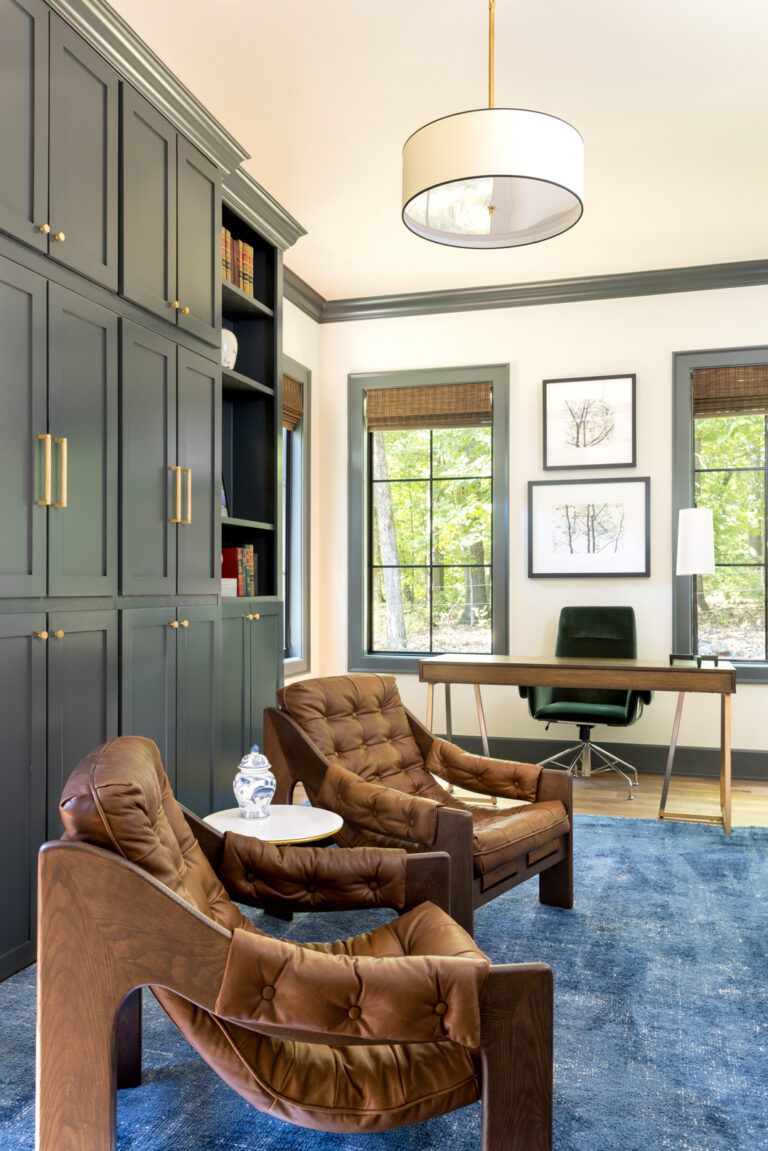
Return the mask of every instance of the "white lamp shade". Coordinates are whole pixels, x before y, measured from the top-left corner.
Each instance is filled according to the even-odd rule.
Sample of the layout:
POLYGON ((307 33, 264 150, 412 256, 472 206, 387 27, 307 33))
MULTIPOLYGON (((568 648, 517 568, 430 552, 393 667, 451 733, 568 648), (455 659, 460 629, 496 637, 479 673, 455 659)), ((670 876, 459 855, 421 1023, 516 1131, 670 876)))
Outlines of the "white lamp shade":
POLYGON ((582 217, 584 143, 576 128, 555 116, 521 109, 487 108, 444 117, 422 127, 406 141, 403 151, 403 221, 413 232, 429 240, 460 247, 487 248, 519 246, 550 238, 572 227, 582 217))
POLYGON ((679 511, 677 558, 676 571, 677 575, 713 574, 715 570, 713 516, 710 508, 688 508, 679 511))

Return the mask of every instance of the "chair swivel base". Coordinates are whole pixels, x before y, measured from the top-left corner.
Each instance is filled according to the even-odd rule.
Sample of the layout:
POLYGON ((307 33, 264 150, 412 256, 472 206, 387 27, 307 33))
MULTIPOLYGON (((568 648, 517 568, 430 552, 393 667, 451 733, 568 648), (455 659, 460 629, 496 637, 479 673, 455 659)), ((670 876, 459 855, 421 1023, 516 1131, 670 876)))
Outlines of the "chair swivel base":
POLYGON ((637 771, 633 766, 587 739, 582 738, 581 742, 539 763, 539 766, 558 766, 566 769, 568 773, 577 778, 589 778, 593 775, 610 770, 614 771, 624 779, 629 786, 628 800, 634 800, 633 788, 639 785, 637 771), (598 766, 593 765, 592 754, 598 758, 598 766))

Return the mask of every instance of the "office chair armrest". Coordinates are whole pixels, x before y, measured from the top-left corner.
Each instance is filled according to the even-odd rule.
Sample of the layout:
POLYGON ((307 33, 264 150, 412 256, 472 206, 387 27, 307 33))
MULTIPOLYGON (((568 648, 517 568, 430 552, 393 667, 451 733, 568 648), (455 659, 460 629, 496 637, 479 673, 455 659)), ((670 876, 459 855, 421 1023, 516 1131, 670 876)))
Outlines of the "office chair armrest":
POLYGON ((485 794, 531 802, 535 800, 541 768, 536 765, 474 755, 445 740, 435 738, 426 760, 427 770, 454 785, 485 794))

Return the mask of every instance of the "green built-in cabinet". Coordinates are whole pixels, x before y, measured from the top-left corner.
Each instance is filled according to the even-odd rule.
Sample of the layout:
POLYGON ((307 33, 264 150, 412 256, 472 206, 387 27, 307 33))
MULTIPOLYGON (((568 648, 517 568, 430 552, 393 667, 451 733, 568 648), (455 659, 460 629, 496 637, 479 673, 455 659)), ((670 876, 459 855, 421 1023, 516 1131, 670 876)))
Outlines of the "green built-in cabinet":
POLYGON ((283 649, 280 559, 280 355, 283 252, 302 230, 239 166, 246 154, 109 9, 80 0, 49 6, 41 0, 0 0, 0 349, 0 778, 4 799, 0 822, 0 978, 35 959, 36 852, 44 839, 61 835, 58 804, 63 782, 87 751, 117 734, 140 734, 156 740, 178 799, 199 814, 233 803, 231 785, 239 758, 261 736, 262 714, 282 681, 283 649), (221 546, 253 544, 258 564, 258 598, 221 599, 221 546), (222 283, 221 221, 254 249, 254 296, 222 283), (240 349, 235 369, 221 374, 221 322, 237 334, 240 349))

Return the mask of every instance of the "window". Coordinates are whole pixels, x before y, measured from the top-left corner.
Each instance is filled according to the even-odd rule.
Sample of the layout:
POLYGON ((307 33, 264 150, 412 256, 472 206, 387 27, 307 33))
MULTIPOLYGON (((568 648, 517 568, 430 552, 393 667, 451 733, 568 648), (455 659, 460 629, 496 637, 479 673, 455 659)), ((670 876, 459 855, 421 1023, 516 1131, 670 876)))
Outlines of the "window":
POLYGON ((305 367, 283 356, 282 402, 283 422, 282 439, 283 463, 282 520, 282 557, 284 612, 284 653, 286 674, 291 675, 309 670, 309 518, 310 514, 309 455, 309 393, 310 373, 305 367))
POLYGON ((768 583, 766 576, 768 525, 768 348, 710 353, 688 354, 676 356, 675 460, 675 527, 678 508, 696 505, 712 508, 715 533, 715 574, 694 577, 695 591, 690 578, 675 578, 675 649, 706 655, 720 655, 738 664, 740 682, 768 682, 768 583))
POLYGON ((489 653, 507 650, 507 507, 508 367, 498 366, 350 375, 349 514, 350 669, 414 671, 418 657, 440 653, 489 653))

